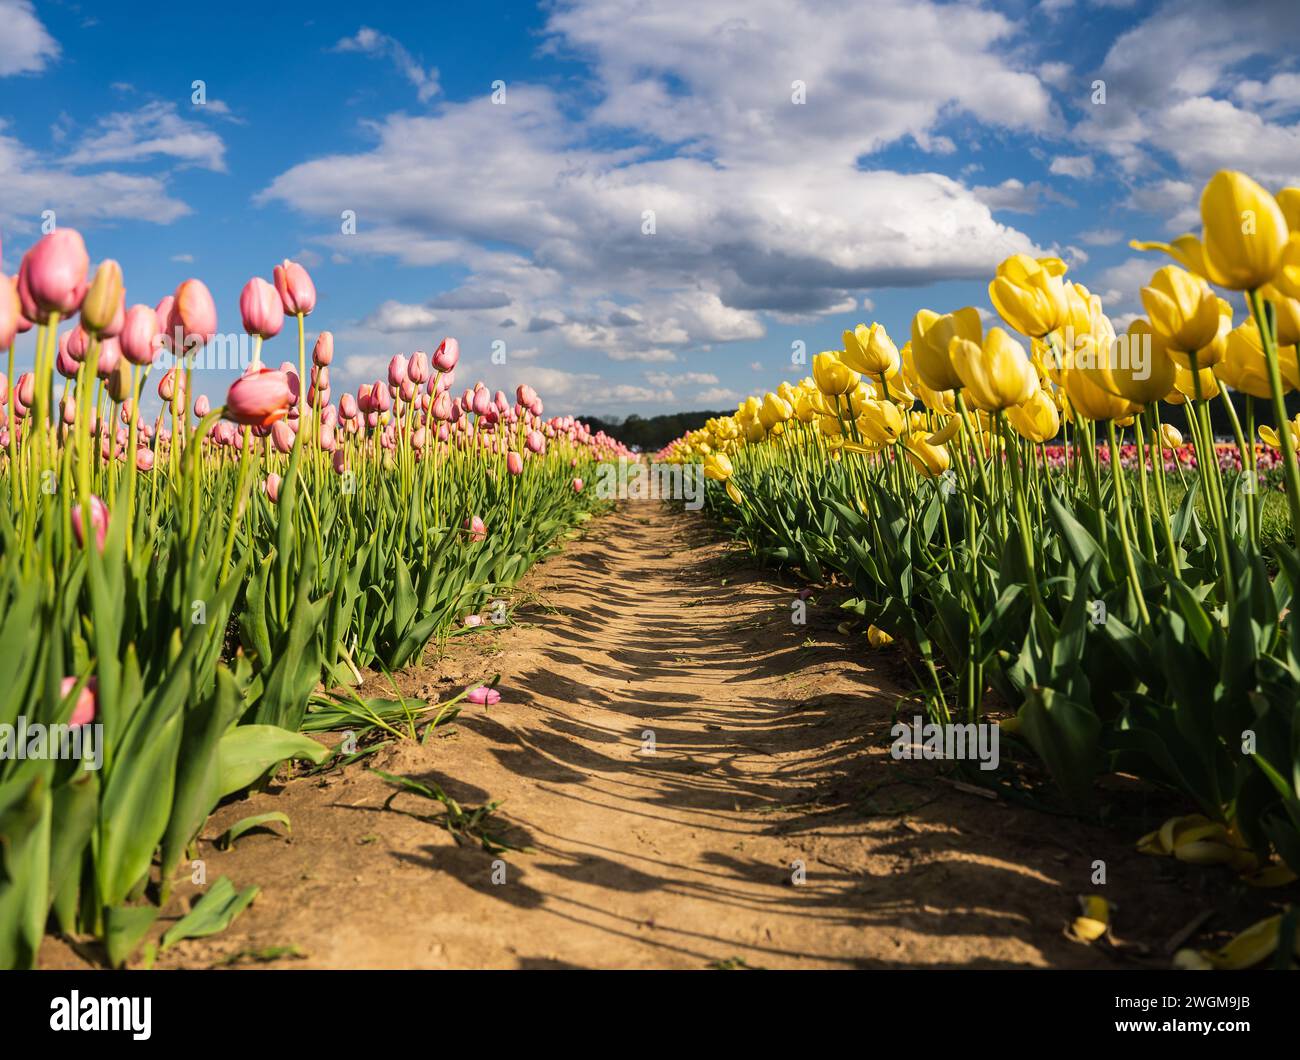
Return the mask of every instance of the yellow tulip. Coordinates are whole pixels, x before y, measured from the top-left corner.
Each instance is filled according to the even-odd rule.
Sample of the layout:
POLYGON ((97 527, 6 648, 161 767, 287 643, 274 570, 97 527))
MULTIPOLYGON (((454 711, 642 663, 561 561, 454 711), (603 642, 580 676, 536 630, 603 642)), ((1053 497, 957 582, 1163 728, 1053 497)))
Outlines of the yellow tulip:
POLYGON ((1261 288, 1261 294, 1274 306, 1277 339, 1280 346, 1287 347, 1300 343, 1300 299, 1286 294, 1273 283, 1261 288))
POLYGON ((1161 400, 1175 385, 1175 365, 1169 355, 1165 344, 1145 319, 1139 318, 1130 323, 1125 340, 1116 342, 1112 347, 1110 374, 1114 392, 1137 405, 1145 406, 1161 400))
POLYGON ((1006 410, 1007 419, 1015 430, 1023 437, 1035 443, 1047 442, 1056 436, 1060 429, 1060 417, 1055 403, 1050 395, 1045 391, 1040 389, 1023 404, 1006 410))
POLYGON ((1063 386, 1074 414, 1083 418, 1096 421, 1121 418, 1134 411, 1131 402, 1127 399, 1108 392, 1100 387, 1084 373, 1077 370, 1067 370, 1063 375, 1063 386))
POLYGON ((1022 346, 1003 329, 995 327, 990 330, 982 345, 956 336, 950 345, 950 357, 961 381, 963 390, 975 408, 992 412, 1022 404, 1038 390, 1038 377, 1022 346))
POLYGON ((893 642, 894 638, 890 635, 873 624, 868 627, 867 634, 867 638, 871 647, 878 648, 885 646, 893 642))
POLYGON ((1206 277, 1207 273, 1201 241, 1195 235, 1188 233, 1177 237, 1172 244, 1154 241, 1130 241, 1129 246, 1133 249, 1141 251, 1157 250, 1166 253, 1186 269, 1202 277, 1206 277))
POLYGON ((866 436, 872 441, 882 444, 896 442, 903 431, 904 425, 902 415, 897 406, 891 403, 882 401, 874 401, 864 407, 862 415, 858 422, 866 436))
POLYGON ((759 410, 758 417, 763 427, 769 431, 793 417, 793 409, 788 401, 774 393, 769 392, 765 396, 759 410))
POLYGON ((1175 389, 1185 397, 1191 399, 1198 398, 1196 391, 1198 377, 1199 377, 1199 399, 1206 400, 1216 397, 1219 393, 1218 381, 1212 369, 1201 369, 1195 375, 1189 370, 1177 365, 1175 380, 1175 389))
MULTIPOLYGON (((1261 425, 1257 428, 1259 437, 1267 444, 1275 448, 1281 448, 1281 440, 1279 435, 1273 427, 1266 425, 1261 425)), ((1300 413, 1292 420, 1287 422, 1286 426, 1291 436, 1293 447, 1300 448, 1300 413)))
POLYGON ((1282 252, 1279 269, 1273 280, 1274 286, 1288 297, 1300 299, 1300 226, 1293 230, 1282 252))
POLYGON ((927 309, 919 310, 912 321, 912 356, 919 379, 927 387, 938 392, 954 390, 962 385, 959 377, 950 360, 950 346, 952 338, 957 337, 979 344, 982 340, 982 325, 977 311, 972 307, 965 307, 954 312, 941 315, 927 309))
POLYGON ((1219 330, 1220 316, 1218 301, 1205 280, 1175 266, 1164 266, 1154 274, 1149 285, 1142 289, 1141 298, 1153 328, 1166 340, 1172 355, 1173 351, 1197 351, 1213 342, 1219 330))
POLYGON ((814 419, 818 412, 808 394, 801 388, 798 393, 794 407, 796 417, 803 423, 808 424, 814 419))
POLYGON ((1009 326, 1027 336, 1042 337, 1063 325, 1069 316, 1069 304, 1062 278, 1067 268, 1058 258, 1035 259, 1023 253, 1006 258, 998 267, 996 275, 989 285, 989 295, 994 306, 1009 326))
POLYGON ((943 445, 935 444, 921 434, 914 434, 905 441, 904 454, 915 469, 926 478, 935 478, 943 474, 949 468, 950 462, 949 452, 943 445))
POLYGON ((836 416, 821 416, 818 420, 822 436, 833 437, 839 436, 842 432, 841 422, 836 416))
POLYGON ((1221 170, 1210 179, 1202 194, 1200 207, 1203 227, 1203 247, 1208 279, 1220 286, 1238 290, 1254 290, 1271 281, 1279 269, 1283 248, 1288 239, 1287 221, 1276 199, 1251 178, 1237 171, 1221 170))
MULTIPOLYGON (((1250 319, 1228 333, 1224 346, 1224 358, 1214 366, 1215 375, 1224 384, 1233 389, 1260 399, 1269 399, 1272 395, 1263 347, 1255 320, 1250 319)), ((1281 372, 1286 390, 1300 386, 1300 373, 1294 357, 1279 357, 1281 372)))
POLYGON ((733 475, 733 467, 731 461, 725 454, 717 453, 707 457, 704 462, 704 473, 707 478, 717 481, 726 481, 733 475))
POLYGON ((815 355, 813 359, 813 377, 820 392, 828 396, 838 396, 851 392, 859 383, 859 374, 844 363, 836 352, 828 351, 815 355))
POLYGON ((1167 423, 1161 423, 1160 440, 1163 448, 1170 450, 1175 450, 1179 448, 1184 444, 1184 439, 1180 431, 1174 425, 1167 423))
POLYGON ((745 440, 753 445, 762 442, 767 433, 763 424, 759 419, 749 419, 744 422, 743 429, 745 440))
POLYGON ((878 323, 873 323, 869 328, 861 323, 854 331, 844 331, 843 336, 845 351, 842 360, 854 370, 870 376, 892 375, 899 370, 900 358, 899 351, 888 335, 884 327, 878 323))

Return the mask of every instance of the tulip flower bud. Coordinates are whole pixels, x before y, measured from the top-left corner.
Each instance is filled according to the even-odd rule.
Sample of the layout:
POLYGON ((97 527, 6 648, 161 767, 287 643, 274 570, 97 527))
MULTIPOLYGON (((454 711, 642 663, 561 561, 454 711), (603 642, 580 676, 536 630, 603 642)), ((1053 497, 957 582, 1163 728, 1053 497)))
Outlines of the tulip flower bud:
POLYGON ((171 342, 180 344, 180 355, 186 355, 207 342, 215 335, 217 327, 217 313, 211 293, 203 282, 197 279, 188 279, 177 288, 168 318, 167 329, 171 342))
POLYGON ((105 337, 101 340, 96 373, 99 379, 106 380, 114 373, 122 358, 122 352, 119 340, 113 337, 105 337))
POLYGON ((318 337, 313 350, 313 364, 322 367, 327 367, 332 363, 334 352, 334 339, 332 333, 324 330, 318 337))
POLYGON ((124 291, 122 271, 119 262, 107 258, 97 269, 81 305, 81 326, 91 333, 97 335, 104 334, 113 324, 123 302, 124 291))
POLYGON ((19 325, 22 318, 22 308, 14 279, 0 274, 0 350, 7 350, 12 346, 19 331, 19 325))
POLYGON ((440 372, 449 372, 455 369, 458 363, 460 354, 458 343, 456 339, 448 337, 441 342, 433 356, 433 366, 440 372))
POLYGON ((1278 271, 1289 233, 1287 221, 1276 199, 1251 178, 1240 172, 1220 170, 1208 181, 1202 194, 1200 208, 1203 225, 1203 253, 1207 279, 1223 287, 1238 290, 1255 290, 1269 283, 1278 271))
POLYGON ((284 305, 276 288, 261 277, 253 277, 245 285, 240 296, 240 307, 243 326, 246 333, 266 339, 272 338, 282 330, 284 319, 284 305))
POLYGON ((130 367, 128 362, 124 359, 119 357, 113 370, 107 378, 106 388, 111 398, 116 402, 120 403, 126 401, 131 393, 130 367))
MULTIPOLYGON (((97 550, 102 552, 108 529, 109 513, 106 505, 102 499, 92 494, 89 498, 90 521, 94 534, 97 550)), ((79 546, 85 547, 85 533, 84 535, 82 504, 78 501, 73 504, 71 513, 74 535, 79 546)))
POLYGON ((136 457, 136 466, 139 471, 144 472, 148 472, 154 467, 155 459, 153 451, 145 447, 137 448, 136 457))
POLYGON ((23 259, 20 273, 23 289, 30 296, 33 313, 23 312, 30 319, 42 321, 55 312, 66 317, 79 308, 86 294, 89 259, 82 236, 74 229, 58 228, 45 236, 27 252, 23 259))
POLYGON ((308 315, 314 310, 317 299, 316 289, 309 275, 303 266, 286 259, 283 263, 274 267, 274 285, 281 298, 285 313, 292 315, 308 315))
MULTIPOLYGON (((96 677, 89 677, 77 695, 70 718, 67 724, 73 728, 88 724, 96 717, 98 705, 98 686, 96 677)), ((66 700, 81 682, 76 676, 68 676, 61 681, 60 696, 66 700)))
POLYGON ((119 341, 123 354, 130 363, 141 366, 152 364, 158 353, 160 334, 156 312, 146 305, 138 304, 133 306, 126 312, 123 327, 119 336, 119 341))
POLYGON ((273 472, 267 475, 263 485, 264 491, 272 503, 278 503, 281 485, 283 480, 280 475, 273 472))
POLYGON ((481 517, 476 515, 471 518, 467 518, 463 524, 463 528, 467 530, 471 541, 478 542, 484 540, 487 534, 486 526, 481 517))

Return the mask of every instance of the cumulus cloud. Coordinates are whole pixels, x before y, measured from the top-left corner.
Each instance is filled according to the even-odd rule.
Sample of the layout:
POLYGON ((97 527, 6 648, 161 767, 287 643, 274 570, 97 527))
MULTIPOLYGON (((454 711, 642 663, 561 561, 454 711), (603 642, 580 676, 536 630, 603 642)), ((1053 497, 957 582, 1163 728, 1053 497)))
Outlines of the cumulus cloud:
POLYGON ((40 20, 30 0, 0 0, 0 22, 4 27, 4 44, 0 51, 0 77, 40 72, 60 54, 59 46, 40 20))
MULTIPOLYGON (((371 147, 309 159, 276 176, 258 197, 322 219, 354 208, 367 222, 358 234, 321 239, 349 259, 380 254, 412 266, 453 265, 469 273, 460 290, 413 306, 385 303, 357 325, 388 331, 433 325, 487 343, 514 321, 544 351, 586 351, 617 362, 668 363, 688 352, 764 337, 770 321, 806 320, 856 307, 864 290, 985 276, 1006 254, 1035 251, 1033 240, 992 213, 1065 198, 1043 186, 980 193, 940 172, 898 172, 870 163, 887 145, 914 144, 938 161, 956 148, 951 123, 968 120, 1011 132, 1049 134, 1063 127, 1050 92, 1016 45, 1023 30, 1013 20, 984 6, 889 0, 873 5, 872 17, 810 0, 665 0, 650 7, 635 0, 565 0, 550 11, 544 47, 587 62, 589 89, 577 98, 538 84, 512 83, 504 106, 486 97, 436 102, 427 114, 394 113, 366 124, 371 147), (863 56, 885 54, 890 62, 863 62, 863 56)), ((365 29, 335 49, 389 57, 404 69, 420 66, 390 37, 365 29)))
POLYGON ((174 103, 154 101, 134 111, 114 113, 101 118, 65 160, 67 165, 90 166, 117 163, 137 163, 163 158, 216 171, 225 171, 224 144, 220 137, 197 121, 182 116, 174 103))
POLYGON ((5 190, 0 199, 0 224, 19 232, 31 231, 34 218, 40 218, 45 210, 54 210, 60 224, 88 224, 99 221, 141 220, 165 225, 189 213, 189 207, 169 194, 165 182, 157 176, 130 174, 109 170, 81 174, 65 166, 53 166, 9 133, 0 119, 0 186, 5 190))

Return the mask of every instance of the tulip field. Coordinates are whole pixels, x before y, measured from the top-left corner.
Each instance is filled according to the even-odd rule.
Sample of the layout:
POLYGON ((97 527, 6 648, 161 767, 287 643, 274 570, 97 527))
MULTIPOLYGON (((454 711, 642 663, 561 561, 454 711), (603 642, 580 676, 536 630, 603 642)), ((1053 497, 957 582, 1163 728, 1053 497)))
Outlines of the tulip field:
MULTIPOLYGON (((481 385, 455 392, 458 343, 446 338, 433 353, 393 357, 386 378, 333 399, 329 377, 334 339, 325 331, 308 346, 305 323, 318 299, 307 270, 289 261, 246 285, 238 307, 254 356, 219 404, 195 393, 199 352, 217 330, 217 307, 203 282, 189 279, 156 306, 125 303, 122 270, 110 259, 92 269, 80 234, 61 227, 28 248, 16 278, 0 277, 0 346, 9 351, 8 371, 0 377, 0 689, 0 722, 10 742, 0 763, 0 968, 31 966, 47 929, 100 941, 112 965, 127 960, 155 921, 186 851, 216 804, 289 761, 318 764, 333 752, 299 730, 331 727, 306 711, 316 688, 356 685, 364 668, 388 672, 407 665, 520 575, 598 503, 584 486, 599 461, 625 455, 620 445, 568 417, 544 419, 542 400, 526 383, 512 399, 481 385), (14 377, 14 336, 35 331, 35 369, 14 377), (262 363, 265 345, 282 332, 287 359, 277 369, 262 363)), ((461 693, 482 704, 498 694, 482 685, 461 693)))
MULTIPOLYGON (((385 377, 336 394, 334 335, 309 331, 318 291, 304 266, 288 260, 243 286, 237 313, 252 354, 216 397, 201 393, 220 314, 207 285, 189 278, 155 305, 128 302, 121 265, 92 258, 81 233, 60 226, 26 248, 17 274, 0 285, 0 625, 0 968, 35 967, 51 934, 90 944, 110 967, 153 957, 164 916, 213 812, 266 793, 275 779, 358 762, 367 751, 317 737, 367 724, 415 744, 460 704, 499 705, 495 679, 412 704, 395 682, 454 634, 482 624, 481 611, 582 525, 614 508, 594 484, 643 457, 571 416, 546 416, 540 395, 525 381, 513 394, 456 381, 461 352, 455 338, 389 361, 385 377), (16 370, 18 336, 35 348, 32 368, 16 370)), ((1131 850, 1227 876, 1247 894, 1278 896, 1271 913, 1214 949, 1188 944, 1169 956, 1178 968, 1290 967, 1300 947, 1295 897, 1300 861, 1300 420, 1288 414, 1288 395, 1300 387, 1300 188, 1271 193, 1242 172, 1222 171, 1203 188, 1201 233, 1133 247, 1156 254, 1139 315, 1118 332, 1097 295, 1070 279, 1060 258, 1016 255, 999 264, 987 290, 997 315, 918 308, 901 348, 880 324, 860 325, 793 379, 669 444, 653 462, 702 466, 713 544, 721 530, 754 558, 843 598, 842 652, 898 662, 912 682, 891 709, 915 708, 933 723, 995 730, 1034 763, 1035 796, 1061 816, 1105 820, 1105 778, 1126 777, 1181 807, 1154 830, 1121 837, 1131 850)), ((590 665, 588 642, 557 658, 619 689, 595 694, 574 680, 563 687, 587 708, 629 702, 634 730, 722 687, 711 657, 621 644, 645 619, 653 642, 692 628, 666 605, 675 548, 649 532, 619 555, 661 579, 658 594, 623 597, 609 665, 590 665), (619 699, 672 667, 698 666, 649 706, 619 699)), ((221 932, 254 898, 257 883, 220 877, 189 910, 191 937, 221 932)), ((1109 932, 1112 905, 1101 892, 1084 898, 1068 937, 1087 944, 1109 932)), ((371 769, 401 791, 459 806, 438 788, 371 769)), ((989 794, 1023 782, 996 771, 961 773, 989 794)), ((622 760, 588 750, 592 773, 621 779, 622 760)), ((541 776, 587 779, 557 750, 541 776)), ((734 651, 738 633, 713 614, 717 652, 734 651)), ((739 803, 738 788, 707 789, 708 808, 739 803)), ((668 785, 709 773, 686 755, 668 785)), ((275 812, 240 820, 229 832, 251 830, 275 812)), ((594 725, 602 748, 623 738, 594 725)))
MULTIPOLYGON (((1068 808, 1095 808, 1099 776, 1122 773, 1176 794, 1186 810, 1149 834, 1130 837, 1141 852, 1232 873, 1250 888, 1291 888, 1300 872, 1300 519, 1300 417, 1288 418, 1285 396, 1300 385, 1300 187, 1271 194, 1243 173, 1224 171, 1211 178, 1200 199, 1203 233, 1134 247, 1163 253, 1140 297, 1146 312, 1118 336, 1098 297, 1068 278, 1060 259, 1015 256, 999 265, 988 292, 1001 320, 985 322, 974 308, 917 311, 901 350, 879 324, 844 332, 842 348, 815 355, 810 378, 789 382, 669 445, 660 459, 702 463, 712 483, 705 506, 751 552, 813 580, 849 586, 848 617, 861 616, 864 652, 893 646, 905 659, 929 717, 939 722, 999 722, 1001 733, 1031 749, 1068 808), (1232 437, 1216 441, 1208 415, 1213 404, 1226 410, 1232 437)), ((1300 954, 1295 907, 1287 904, 1217 950, 1181 949, 1178 966, 1239 968, 1300 954)), ((1085 939, 1105 931, 1110 905, 1094 895, 1074 928, 1085 939)))

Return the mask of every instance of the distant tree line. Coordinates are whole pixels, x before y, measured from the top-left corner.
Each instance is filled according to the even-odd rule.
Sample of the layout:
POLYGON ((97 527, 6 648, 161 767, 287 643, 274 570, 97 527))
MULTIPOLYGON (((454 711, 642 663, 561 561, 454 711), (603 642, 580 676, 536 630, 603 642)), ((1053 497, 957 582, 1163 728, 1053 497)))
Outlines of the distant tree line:
POLYGON ((643 451, 653 452, 689 431, 701 428, 708 419, 732 414, 734 409, 723 411, 695 411, 644 417, 634 413, 623 419, 579 415, 577 418, 588 424, 593 432, 603 430, 626 445, 639 448, 643 451))

